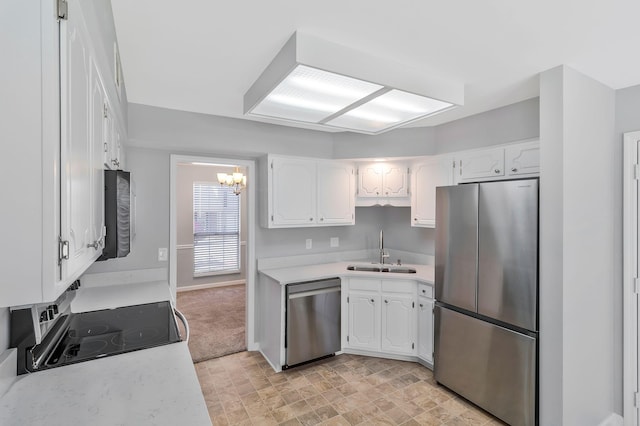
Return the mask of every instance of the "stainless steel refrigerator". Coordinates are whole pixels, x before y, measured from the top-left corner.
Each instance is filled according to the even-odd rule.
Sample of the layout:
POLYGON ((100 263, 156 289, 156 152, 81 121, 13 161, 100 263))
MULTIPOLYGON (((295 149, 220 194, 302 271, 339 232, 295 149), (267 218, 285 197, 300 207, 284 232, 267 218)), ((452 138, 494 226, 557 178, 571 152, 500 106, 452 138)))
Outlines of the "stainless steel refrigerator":
POLYGON ((538 253, 538 179, 518 180, 480 183, 436 188, 435 310, 434 373, 436 381, 445 386, 511 425, 537 425, 538 253))

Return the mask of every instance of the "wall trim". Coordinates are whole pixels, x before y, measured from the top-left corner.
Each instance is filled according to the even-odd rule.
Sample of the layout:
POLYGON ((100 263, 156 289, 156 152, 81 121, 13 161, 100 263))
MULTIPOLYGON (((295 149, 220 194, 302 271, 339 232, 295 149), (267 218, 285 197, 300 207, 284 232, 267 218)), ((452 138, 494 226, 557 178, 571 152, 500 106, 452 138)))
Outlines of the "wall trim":
POLYGON ((625 426, 638 426, 640 422, 638 415, 638 407, 635 407, 634 395, 639 389, 640 354, 638 352, 638 295, 634 293, 633 288, 635 279, 638 275, 638 240, 639 232, 638 228, 639 218, 638 181, 634 179, 635 165, 638 161, 638 145, 640 141, 640 131, 624 134, 623 185, 623 413, 625 426))
POLYGON ((246 284, 246 280, 242 279, 241 280, 225 281, 226 282, 212 283, 200 284, 188 286, 181 287, 177 287, 177 291, 178 293, 198 290, 210 288, 227 287, 229 286, 242 285, 246 284))

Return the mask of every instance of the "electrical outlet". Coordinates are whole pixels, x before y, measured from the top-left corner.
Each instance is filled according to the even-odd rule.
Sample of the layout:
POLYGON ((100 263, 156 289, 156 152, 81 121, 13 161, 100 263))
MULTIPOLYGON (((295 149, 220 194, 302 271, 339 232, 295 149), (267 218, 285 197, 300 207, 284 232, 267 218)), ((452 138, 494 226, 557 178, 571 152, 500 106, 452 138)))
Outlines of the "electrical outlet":
POLYGON ((168 259, 168 252, 167 248, 159 248, 158 251, 158 261, 167 261, 168 259))
POLYGON ((339 237, 331 237, 330 240, 330 247, 339 247, 339 237))
POLYGON ((312 247, 312 239, 306 239, 305 243, 306 247, 306 249, 311 249, 312 247))

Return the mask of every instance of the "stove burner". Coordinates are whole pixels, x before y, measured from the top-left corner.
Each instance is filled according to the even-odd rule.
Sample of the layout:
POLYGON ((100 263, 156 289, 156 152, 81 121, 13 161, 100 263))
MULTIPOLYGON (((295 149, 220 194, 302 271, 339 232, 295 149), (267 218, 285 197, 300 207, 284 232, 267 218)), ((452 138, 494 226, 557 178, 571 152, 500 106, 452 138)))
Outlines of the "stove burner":
POLYGON ((145 327, 141 328, 137 328, 128 330, 113 337, 111 341, 114 345, 126 347, 144 345, 152 343, 156 343, 157 338, 161 333, 157 328, 149 327, 145 327))
POLYGON ((103 340, 94 340, 90 341, 84 341, 78 344, 73 344, 67 347, 64 352, 64 358, 75 358, 79 356, 88 356, 100 353, 103 349, 107 347, 108 342, 103 340))
POLYGON ((78 330, 74 329, 70 329, 68 332, 68 336, 72 338, 80 337, 81 338, 86 337, 97 336, 103 334, 110 329, 109 325, 96 323, 95 324, 88 326, 83 327, 78 330))

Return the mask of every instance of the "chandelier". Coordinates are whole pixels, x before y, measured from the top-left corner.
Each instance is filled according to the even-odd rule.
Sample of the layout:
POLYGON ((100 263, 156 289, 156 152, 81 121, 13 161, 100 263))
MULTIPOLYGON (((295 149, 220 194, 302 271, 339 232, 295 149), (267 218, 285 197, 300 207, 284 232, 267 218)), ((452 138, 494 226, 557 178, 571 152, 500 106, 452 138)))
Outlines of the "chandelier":
POLYGON ((239 195, 246 186, 247 177, 239 171, 239 167, 235 167, 235 171, 231 174, 223 173, 217 173, 217 178, 220 185, 226 185, 232 188, 235 195, 239 195))

